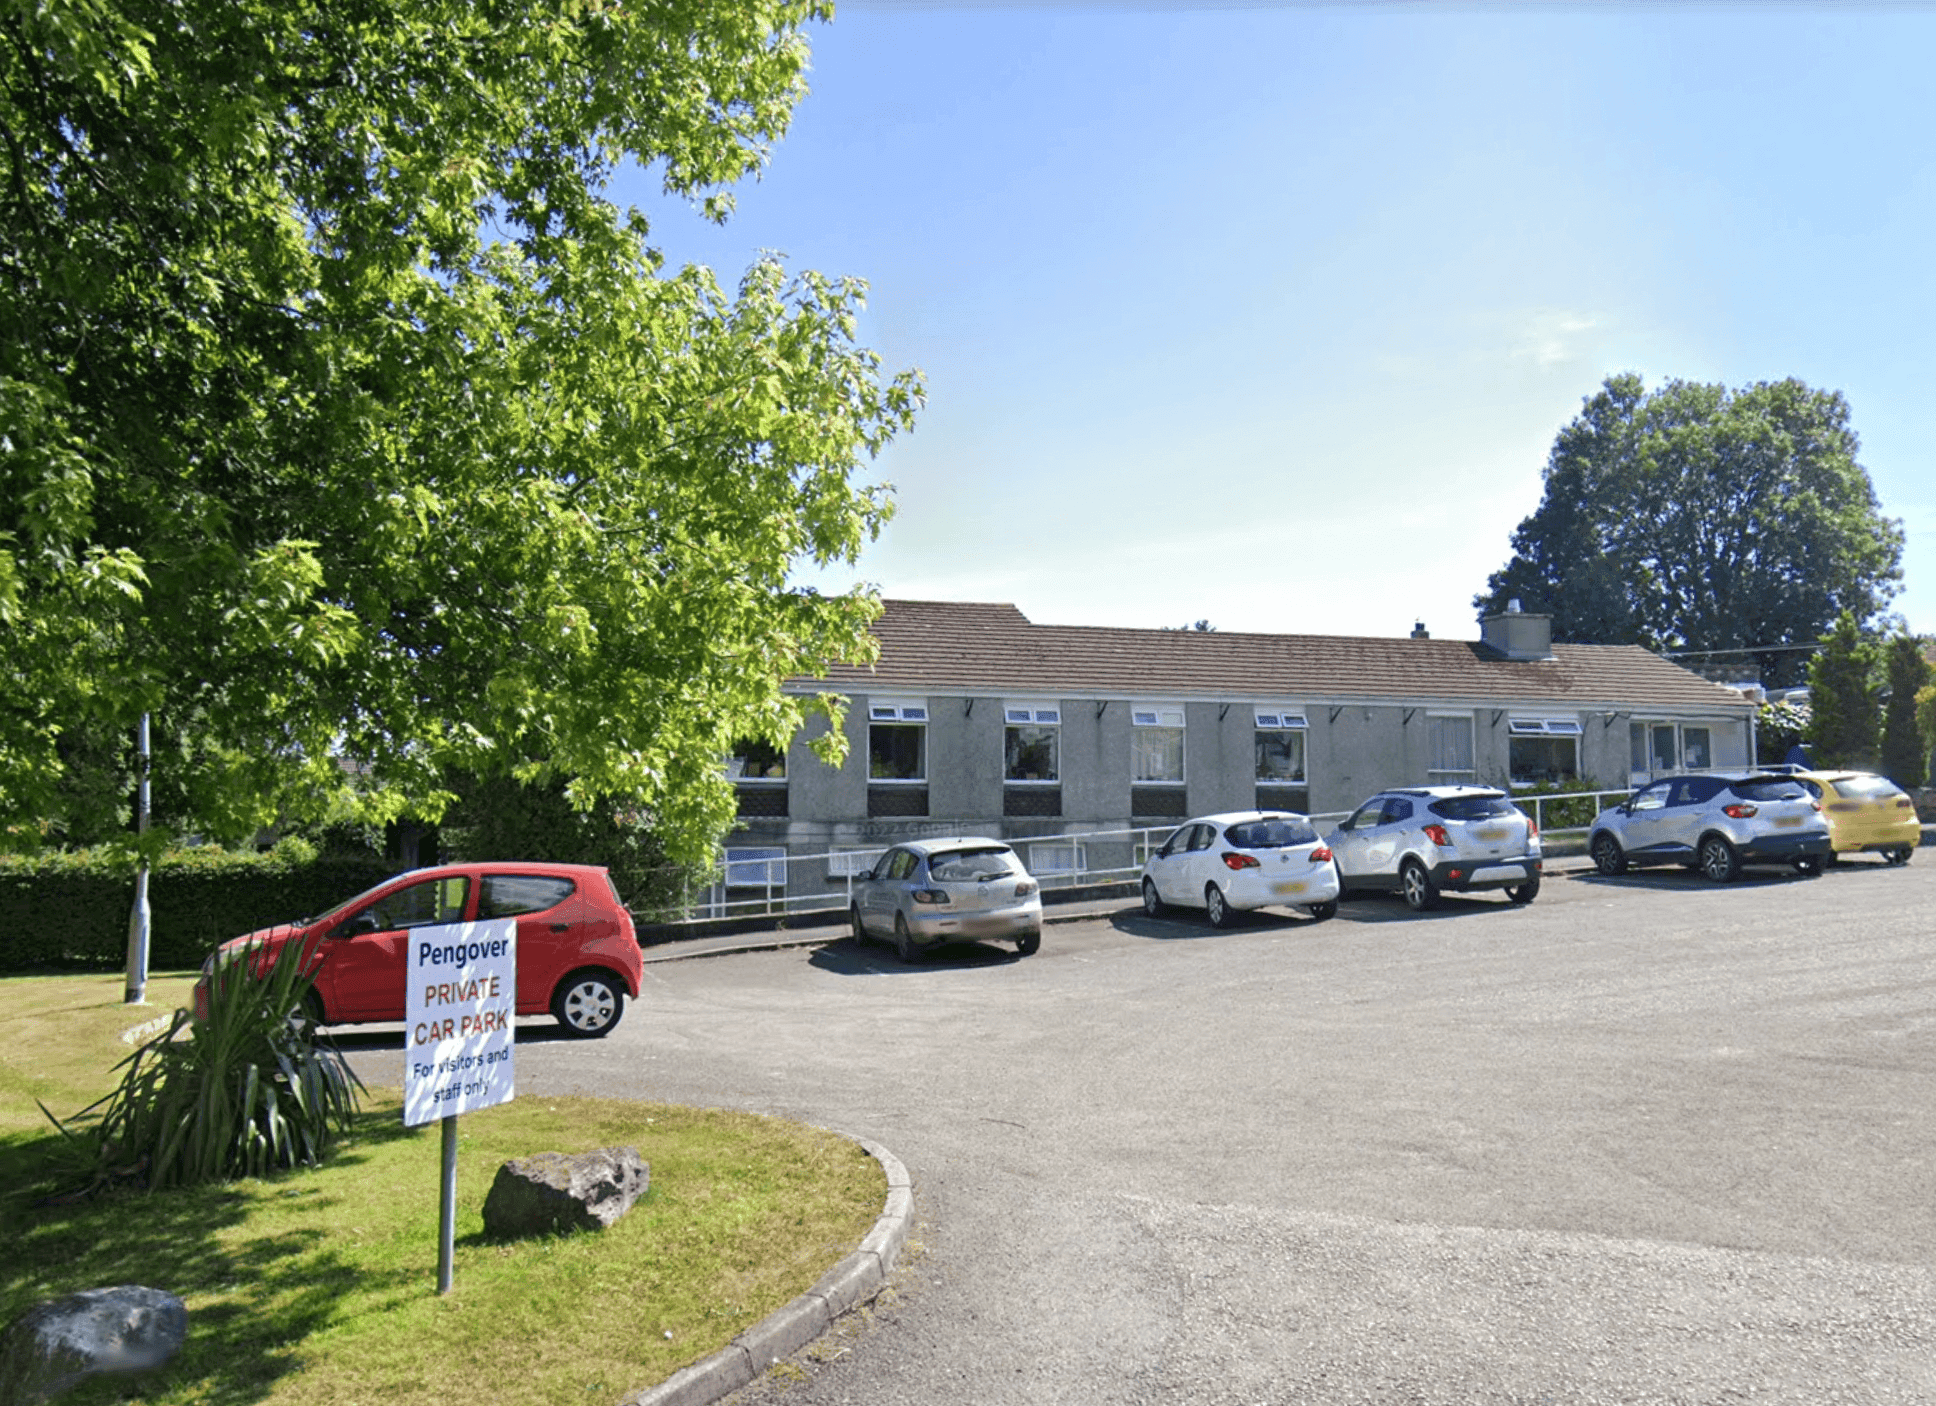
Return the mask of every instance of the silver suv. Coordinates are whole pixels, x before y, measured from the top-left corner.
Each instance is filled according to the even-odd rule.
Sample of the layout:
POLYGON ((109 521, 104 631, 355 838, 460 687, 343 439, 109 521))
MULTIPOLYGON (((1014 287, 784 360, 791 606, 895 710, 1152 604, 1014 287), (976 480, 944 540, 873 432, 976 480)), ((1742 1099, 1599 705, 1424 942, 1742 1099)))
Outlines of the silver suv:
POLYGON ((1398 890, 1414 911, 1434 908, 1443 890, 1468 891, 1503 889, 1514 904, 1529 904, 1539 892, 1544 857, 1536 825, 1500 789, 1472 786, 1427 786, 1387 790, 1371 797, 1327 837, 1344 890, 1398 890))
POLYGON ((1794 777, 1763 773, 1737 778, 1694 774, 1656 781, 1635 791, 1625 803, 1602 812, 1589 827, 1588 849, 1600 875, 1614 876, 1633 866, 1677 863, 1699 870, 1716 883, 1730 882, 1746 864, 1790 865, 1805 875, 1818 874, 1833 851, 1821 803, 1794 777))

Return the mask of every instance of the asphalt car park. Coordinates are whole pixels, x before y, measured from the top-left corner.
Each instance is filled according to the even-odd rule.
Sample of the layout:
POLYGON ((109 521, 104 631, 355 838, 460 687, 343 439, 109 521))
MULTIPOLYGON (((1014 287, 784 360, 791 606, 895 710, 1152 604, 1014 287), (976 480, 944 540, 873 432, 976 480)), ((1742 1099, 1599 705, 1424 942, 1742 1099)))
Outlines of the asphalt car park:
MULTIPOLYGON (((896 1295, 871 1313, 871 1326, 746 1396, 812 1406, 851 1402, 1162 1403, 1920 1403, 1936 1400, 1936 1163, 1928 1128, 1936 1093, 1936 869, 1928 849, 1906 866, 1850 865, 1810 878, 1755 870, 1724 887, 1674 868, 1609 877, 1550 861, 1537 904, 1455 893, 1425 914, 1390 896, 1354 898, 1328 923, 1265 908, 1220 931, 1190 911, 1150 918, 1134 898, 1048 929, 1039 954, 1019 961, 1006 943, 950 943, 916 967, 837 931, 791 936, 809 945, 647 965, 636 1010, 604 1041, 537 1040, 519 1055, 519 1096, 577 1091, 753 1110, 876 1139, 909 1167, 919 1221, 896 1295)), ((384 1079, 397 1050, 364 1042, 355 1057, 365 1079, 384 1079)))

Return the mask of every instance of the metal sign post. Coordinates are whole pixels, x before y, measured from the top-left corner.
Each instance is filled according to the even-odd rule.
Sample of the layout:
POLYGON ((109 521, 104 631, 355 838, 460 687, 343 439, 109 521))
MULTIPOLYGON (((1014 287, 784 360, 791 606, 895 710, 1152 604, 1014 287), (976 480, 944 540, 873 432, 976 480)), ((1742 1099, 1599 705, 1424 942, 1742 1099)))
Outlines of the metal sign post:
POLYGON ((512 1100, 515 1092, 516 919, 504 919, 416 928, 408 933, 404 1121, 410 1127, 441 1119, 441 1167, 438 1293, 449 1293, 453 1280, 458 1114, 512 1100))
MULTIPOLYGON (((151 926, 151 911, 149 897, 149 861, 144 847, 139 856, 128 932, 124 1004, 143 1004, 145 1000, 151 926)), ((150 714, 143 712, 138 726, 138 778, 136 816, 138 836, 145 836, 149 827, 150 803, 150 714)))

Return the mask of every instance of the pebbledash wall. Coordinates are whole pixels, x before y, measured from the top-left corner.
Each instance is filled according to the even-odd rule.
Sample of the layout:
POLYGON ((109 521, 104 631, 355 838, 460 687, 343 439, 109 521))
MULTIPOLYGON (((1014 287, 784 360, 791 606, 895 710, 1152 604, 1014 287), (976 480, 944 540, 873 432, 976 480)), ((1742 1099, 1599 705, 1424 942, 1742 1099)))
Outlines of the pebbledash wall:
MULTIPOLYGON (((847 698, 845 764, 829 768, 810 751, 811 728, 779 755, 751 745, 731 763, 740 791, 740 823, 727 842, 727 897, 838 894, 868 856, 901 839, 966 833, 1047 842, 1030 847, 1032 868, 1061 869, 1077 859, 1052 837, 1161 828, 1194 815, 1256 807, 1320 814, 1347 811, 1376 790, 1399 784, 1475 783, 1522 789, 1557 780, 1616 790, 1671 772, 1747 767, 1753 758, 1752 702, 1639 647, 1550 644, 1550 619, 1512 609, 1481 621, 1480 641, 1432 640, 1421 625, 1406 639, 1036 626, 1011 605, 888 601, 874 630, 882 648, 877 664, 789 685, 801 693, 835 692, 847 698)), ((1140 863, 1136 837, 1090 840, 1080 862, 1089 870, 1140 863)))

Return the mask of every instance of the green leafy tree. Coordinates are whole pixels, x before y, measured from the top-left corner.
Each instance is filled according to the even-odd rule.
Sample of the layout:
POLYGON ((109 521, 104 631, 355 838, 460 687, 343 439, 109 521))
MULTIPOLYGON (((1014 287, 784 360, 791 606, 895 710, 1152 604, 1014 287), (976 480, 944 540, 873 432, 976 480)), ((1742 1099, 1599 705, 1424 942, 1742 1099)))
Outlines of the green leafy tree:
POLYGON ((1917 711, 1917 695, 1930 684, 1931 670, 1923 651, 1923 642, 1904 631, 1890 638, 1884 650, 1886 690, 1881 739, 1881 770, 1902 788, 1922 787, 1928 780, 1931 743, 1924 738, 1917 711))
POLYGON ((1640 644, 1657 650, 1753 657, 1770 685, 1797 681, 1808 645, 1844 610, 1868 622, 1897 591, 1903 539, 1900 523, 1881 515, 1842 396, 1789 380, 1740 388, 1672 381, 1649 393, 1638 375, 1611 376, 1556 439, 1547 464, 1542 502, 1513 532, 1511 558, 1474 602, 1486 614, 1518 597, 1525 609, 1551 614, 1556 641, 1640 644))
POLYGON ((565 0, 554 6, 414 0, 375 11, 318 0, 50 0, 0 16, 0 626, 0 835, 20 844, 55 834, 70 811, 100 822, 101 798, 63 789, 74 741, 124 737, 147 711, 162 735, 190 739, 171 822, 223 839, 290 816, 373 823, 441 812, 451 771, 565 785, 574 804, 624 797, 675 858, 705 863, 734 806, 718 760, 742 734, 786 739, 811 707, 781 692, 781 679, 868 657, 873 599, 789 588, 791 567, 853 559, 892 510, 884 488, 856 483, 856 470, 913 421, 919 378, 888 375, 856 338, 863 286, 761 260, 729 292, 704 268, 666 269, 643 218, 603 193, 627 160, 724 219, 731 185, 763 164, 803 90, 806 22, 832 14, 826 0, 565 0))
POLYGON ((1755 736, 1756 762, 1762 764, 1778 764, 1786 761, 1792 748, 1807 741, 1811 717, 1809 706, 1788 700, 1760 704, 1756 711, 1755 736))
POLYGON ((1809 667, 1811 717, 1808 738, 1815 764, 1827 768, 1868 768, 1875 764, 1879 737, 1877 691, 1874 682, 1876 648, 1873 641, 1864 635, 1853 614, 1846 611, 1838 616, 1809 667))
POLYGON ((468 861, 503 859, 598 864, 608 869, 623 901, 637 915, 669 915, 685 908, 691 888, 708 880, 710 872, 671 861, 651 828, 622 802, 605 796, 586 809, 572 804, 562 783, 524 785, 507 776, 465 777, 453 779, 454 800, 439 829, 440 844, 448 859, 468 861))

